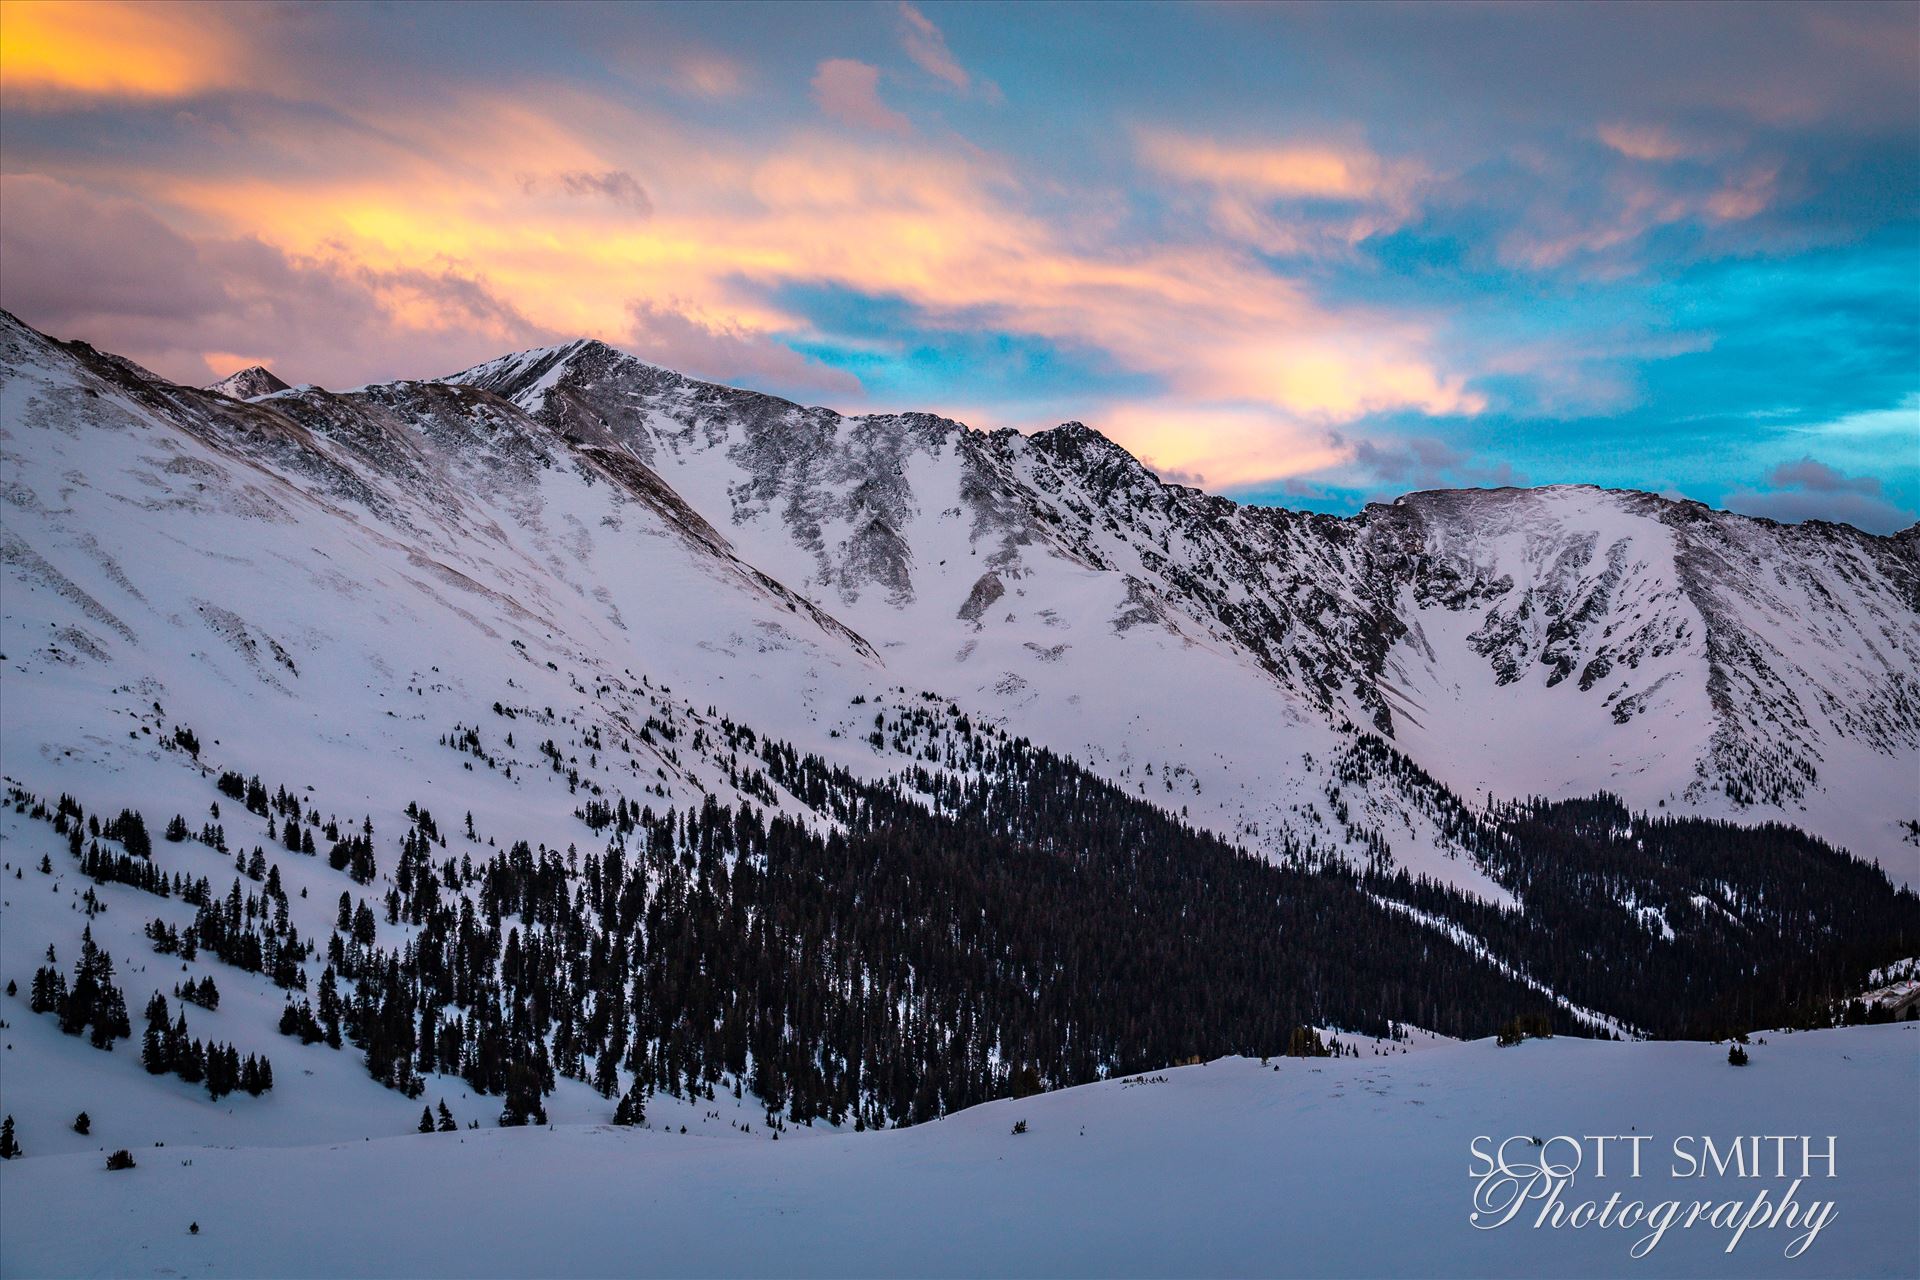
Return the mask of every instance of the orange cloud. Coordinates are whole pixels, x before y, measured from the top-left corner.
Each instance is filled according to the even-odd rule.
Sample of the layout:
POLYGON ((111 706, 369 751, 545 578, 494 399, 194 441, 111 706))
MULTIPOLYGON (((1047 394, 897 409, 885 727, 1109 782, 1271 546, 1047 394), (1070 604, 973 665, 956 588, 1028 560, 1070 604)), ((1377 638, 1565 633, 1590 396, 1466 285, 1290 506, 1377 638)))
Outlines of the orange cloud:
POLYGON ((1089 421, 1143 460, 1166 480, 1217 488, 1272 481, 1321 471, 1347 460, 1352 449, 1331 443, 1326 432, 1266 410, 1171 401, 1115 405, 1089 421))
POLYGON ((203 9, 156 4, 8 0, 0 5, 0 86, 11 101, 30 103, 38 99, 78 96, 120 96, 140 98, 173 98, 231 84, 244 60, 217 7, 203 9))
POLYGON ((1226 144, 1208 138, 1157 130, 1142 130, 1135 137, 1140 158, 1150 169, 1207 194, 1209 219, 1215 230, 1269 254, 1301 255, 1343 252, 1369 237, 1400 227, 1415 213, 1418 193, 1431 176, 1415 161, 1385 159, 1364 146, 1311 143, 1226 144), (1337 203, 1340 208, 1299 208, 1304 201, 1337 203))
MULTIPOLYGON (((354 101, 352 127, 316 128, 310 116, 250 115, 235 145, 253 154, 299 154, 300 168, 278 173, 116 165, 106 177, 183 232, 262 240, 291 261, 365 284, 397 332, 499 333, 504 347, 521 317, 540 333, 599 335, 668 363, 681 352, 755 376, 802 379, 846 398, 858 387, 779 358, 786 339, 812 332, 808 319, 776 301, 788 285, 823 285, 907 302, 925 325, 1028 334, 1154 378, 1166 389, 1157 400, 1120 408, 1104 427, 1169 468, 1199 471, 1218 484, 1292 474, 1325 442, 1300 434, 1380 409, 1474 413, 1481 405, 1459 376, 1436 366, 1424 328, 1392 315, 1325 307, 1243 247, 1248 240, 1140 244, 1106 218, 1039 216, 1027 186, 999 159, 963 144, 898 141, 908 124, 877 99, 875 69, 841 59, 822 64, 814 89, 829 109, 879 130, 862 140, 804 128, 752 145, 692 132, 682 122, 556 86, 440 95, 434 103, 354 101), (569 195, 568 174, 592 178, 596 197, 569 195), (474 290, 511 302, 511 315, 476 303, 474 290), (642 190, 652 213, 635 216, 642 190)), ((1300 156, 1254 170, 1268 189, 1389 192, 1405 181, 1398 169, 1360 153, 1300 156)))
POLYGON ((1310 197, 1355 200, 1381 199, 1402 194, 1416 174, 1410 166, 1391 166, 1367 149, 1315 145, 1235 146, 1188 135, 1144 130, 1139 137, 1140 156, 1151 166, 1174 178, 1275 197, 1310 197))
MULTIPOLYGON (((1104 352, 1118 365, 1157 376, 1180 411, 1170 416, 1141 406, 1102 426, 1167 466, 1200 471, 1217 484, 1294 474, 1303 445, 1283 424, 1333 424, 1384 407, 1447 413, 1478 411, 1482 402, 1429 362, 1424 332, 1384 316, 1327 312, 1291 283, 1233 250, 1209 245, 1138 248, 1082 246, 1068 230, 1020 211, 1018 186, 990 160, 919 148, 863 145, 821 135, 801 135, 745 170, 673 170, 647 182, 671 193, 644 222, 595 200, 568 202, 564 234, 543 203, 501 199, 510 173, 528 154, 517 148, 495 159, 499 178, 465 175, 455 165, 402 182, 387 174, 329 189, 251 182, 172 189, 175 200, 235 225, 267 226, 296 253, 393 269, 424 258, 462 263, 548 328, 648 341, 633 325, 632 299, 669 299, 698 328, 746 345, 762 335, 807 331, 806 319, 765 302, 768 289, 791 283, 830 284, 864 294, 903 298, 931 324, 1001 329, 1104 352), (1187 423, 1188 434, 1164 427, 1134 439, 1149 421, 1187 423)), ((397 309, 407 323, 434 324, 432 307, 414 303, 397 309)), ((593 153, 592 166, 616 162, 578 138, 561 154, 593 153)), ((1308 465, 1325 461, 1316 436, 1308 465)))

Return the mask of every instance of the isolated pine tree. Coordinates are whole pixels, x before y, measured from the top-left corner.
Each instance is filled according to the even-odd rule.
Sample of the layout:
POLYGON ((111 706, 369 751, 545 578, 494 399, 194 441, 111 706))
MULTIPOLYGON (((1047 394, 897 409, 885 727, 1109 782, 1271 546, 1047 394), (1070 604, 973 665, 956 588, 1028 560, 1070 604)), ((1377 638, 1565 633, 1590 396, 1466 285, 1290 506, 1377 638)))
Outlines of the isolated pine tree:
POLYGON ((24 1153, 16 1138, 14 1117, 8 1113, 0 1123, 0 1159, 15 1159, 24 1153))
POLYGON ((435 1122, 430 1108, 424 1106, 417 1128, 417 1132, 424 1134, 435 1132, 435 1122))
POLYGON ((127 808, 110 825, 109 835, 118 838, 129 854, 143 859, 151 856, 151 841, 141 815, 127 808))
POLYGON ((453 1132, 457 1130, 457 1125, 443 1098, 438 1105, 438 1132, 453 1132))

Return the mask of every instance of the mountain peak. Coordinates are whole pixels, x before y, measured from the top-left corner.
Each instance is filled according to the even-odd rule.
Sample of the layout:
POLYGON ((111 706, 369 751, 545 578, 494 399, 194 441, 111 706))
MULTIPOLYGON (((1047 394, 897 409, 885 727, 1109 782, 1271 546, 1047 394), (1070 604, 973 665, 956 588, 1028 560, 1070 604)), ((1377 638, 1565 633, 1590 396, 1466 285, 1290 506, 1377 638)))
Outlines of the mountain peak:
POLYGON ((239 400, 248 400, 290 389, 290 385, 262 365, 253 365, 231 374, 210 385, 205 389, 239 400))
POLYGON ((1056 456, 1067 458, 1110 459, 1120 455, 1137 463, 1130 452, 1097 430, 1077 420, 1073 420, 1033 434, 1030 438, 1035 445, 1056 456))

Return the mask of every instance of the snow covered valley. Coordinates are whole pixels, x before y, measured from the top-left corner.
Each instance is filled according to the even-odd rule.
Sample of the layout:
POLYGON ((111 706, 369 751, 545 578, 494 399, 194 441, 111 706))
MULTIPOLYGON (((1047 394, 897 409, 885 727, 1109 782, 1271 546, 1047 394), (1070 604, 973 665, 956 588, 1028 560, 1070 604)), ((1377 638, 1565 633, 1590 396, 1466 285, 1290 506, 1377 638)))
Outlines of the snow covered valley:
MULTIPOLYGON (((351 1140, 298 1148, 180 1144, 137 1148, 134 1171, 103 1173, 99 1151, 38 1155, 0 1165, 0 1267, 8 1276, 509 1275, 1101 1276, 1336 1275, 1447 1276, 1911 1276, 1920 1270, 1920 1228, 1912 1198, 1920 1172, 1920 1023, 1762 1036, 1746 1069, 1728 1067, 1725 1046, 1696 1042, 1608 1043, 1555 1038, 1501 1049, 1486 1040, 1355 1059, 1231 1059, 979 1106, 906 1130, 763 1141, 577 1124, 351 1140), (1510 1158, 1540 1157, 1524 1137, 1551 1135, 1649 1136, 1638 1179, 1617 1142, 1605 1178, 1594 1176, 1593 1147, 1561 1199, 1565 1208, 1622 1197, 1607 1225, 1538 1225, 1544 1196, 1501 1227, 1475 1227, 1473 1140, 1517 1136, 1510 1158), (1688 1177, 1710 1137, 1721 1154, 1746 1135, 1833 1136, 1833 1178, 1819 1159, 1796 1188, 1801 1150, 1763 1143, 1761 1165, 1688 1177), (1782 1202, 1832 1213, 1796 1258, 1785 1253, 1805 1229, 1761 1225, 1782 1202), (1682 1209, 1641 1260, 1631 1253, 1655 1228, 1616 1223, 1636 1200, 1657 1216, 1675 1199, 1682 1209), (1766 1213, 1727 1249, 1761 1192, 1766 1213), (1711 1208, 1685 1226, 1697 1201, 1711 1208)), ((108 1147, 139 1124, 105 1113, 95 1120, 108 1147)))

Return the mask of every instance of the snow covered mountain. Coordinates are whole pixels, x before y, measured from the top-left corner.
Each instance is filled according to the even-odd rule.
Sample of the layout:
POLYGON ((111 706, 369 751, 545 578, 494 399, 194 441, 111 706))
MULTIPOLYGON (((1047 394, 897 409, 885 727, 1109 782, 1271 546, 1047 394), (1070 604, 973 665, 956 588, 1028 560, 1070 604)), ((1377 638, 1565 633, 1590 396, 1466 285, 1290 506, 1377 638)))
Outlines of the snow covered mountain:
MULTIPOLYGON (((995 1099, 1101 1080, 1132 1103, 1117 1077, 1220 1054, 1314 1053, 1322 1030, 1381 1055, 1420 1041, 1541 1025, 1592 1035, 1719 1035, 1763 1017, 1810 1023, 1920 943, 1920 900, 1783 820, 1915 876, 1916 538, 1752 521, 1646 496, 1580 488, 1415 495, 1348 520, 1250 508, 1164 483, 1087 427, 988 435, 927 415, 848 417, 679 377, 590 342, 517 355, 447 378, 333 391, 190 388, 0 316, 0 1033, 0 1105, 41 1172, 6 1171, 5 1267, 66 1269, 34 1206, 109 1150, 224 1146, 308 1148, 441 1126, 626 1124, 764 1153, 773 1140, 919 1124, 995 1099)), ((999 1164, 1000 1113, 974 1113, 960 1157, 999 1164)), ((1266 1073, 1240 1063, 1227 1111, 1267 1106, 1266 1073)), ((1321 1069, 1303 1069, 1286 1105, 1318 1108, 1321 1069)), ((888 1176, 882 1148, 856 1147, 855 1179, 888 1176)), ((209 1174, 244 1180, 249 1160, 208 1159, 209 1174)), ((1155 1160, 1173 1129, 1121 1150, 1155 1160)), ((539 1156, 565 1163, 585 1128, 539 1156)), ((468 1132, 458 1151, 504 1152, 468 1132)))
MULTIPOLYGON (((916 414, 851 417, 684 378, 590 340, 518 354, 449 377, 339 393, 231 378, 212 394, 175 386, 92 348, 58 345, 8 316, 3 338, 9 592, 4 643, 16 673, 5 733, 10 775, 29 777, 98 727, 60 719, 59 709, 112 688, 145 690, 235 734, 278 732, 260 697, 296 723, 324 723, 358 794, 378 797, 403 760, 502 695, 501 670, 527 702, 634 732, 676 697, 878 777, 927 747, 872 741, 864 700, 930 691, 955 710, 1057 750, 1141 797, 1273 857, 1379 859, 1505 901, 1461 839, 1460 803, 1615 792, 1634 808, 1789 823, 1919 881, 1920 531, 1884 538, 1833 525, 1782 526, 1644 494, 1571 487, 1415 494, 1348 519, 1250 507, 1161 481, 1120 448, 1079 423, 1025 437, 916 414), (1362 734, 1383 737, 1405 763, 1383 770, 1360 763, 1362 734)), ((677 802, 738 794, 721 763, 681 749, 652 783, 677 802)))
MULTIPOLYGON (((915 683, 949 693, 1245 840, 1287 831, 1339 842, 1315 822, 1329 789, 1318 769, 1357 723, 1379 733, 1464 797, 1617 793, 1638 807, 1792 823, 1876 859, 1911 882, 1920 866, 1902 830, 1920 810, 1920 528, 1886 539, 1828 523, 1784 526, 1646 494, 1575 487, 1414 494, 1346 520, 1234 503, 1160 480, 1119 447, 1077 422, 1035 435, 983 434, 929 415, 852 417, 688 379, 586 340, 496 360, 448 379, 506 397, 577 448, 623 452, 652 468, 737 543, 743 555, 843 617, 915 683)), ((1448 874, 1422 854, 1436 834, 1376 795, 1349 798, 1403 862, 1448 874)))

